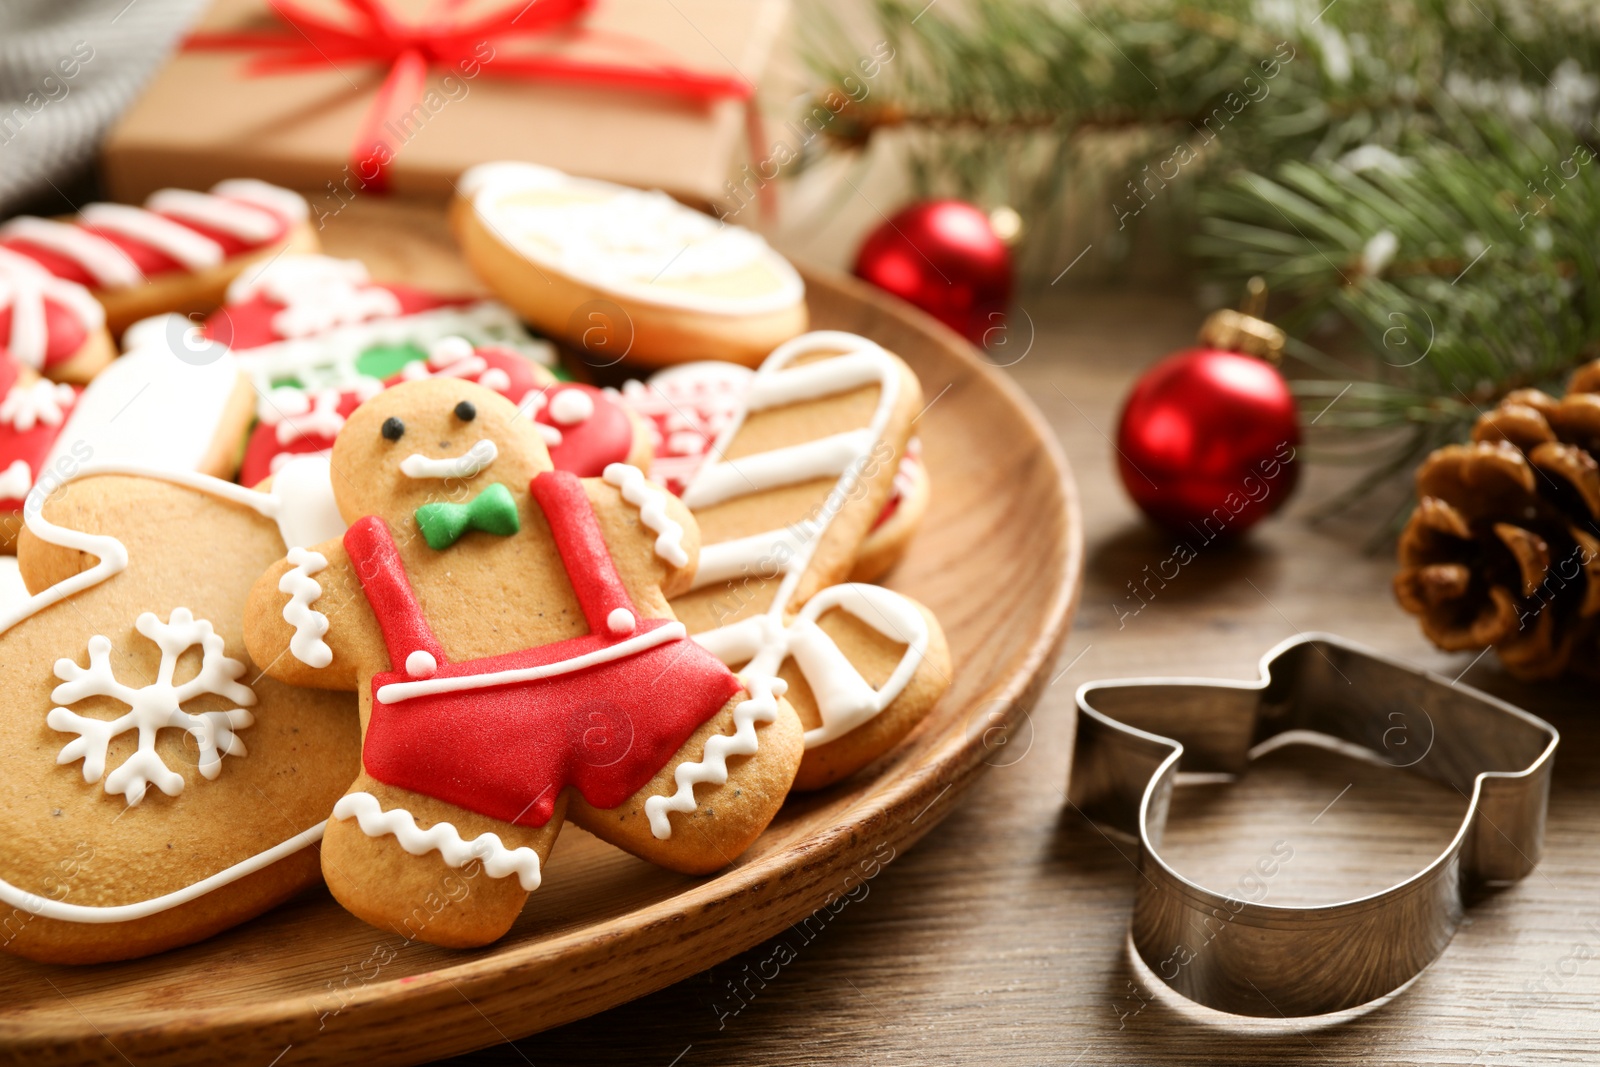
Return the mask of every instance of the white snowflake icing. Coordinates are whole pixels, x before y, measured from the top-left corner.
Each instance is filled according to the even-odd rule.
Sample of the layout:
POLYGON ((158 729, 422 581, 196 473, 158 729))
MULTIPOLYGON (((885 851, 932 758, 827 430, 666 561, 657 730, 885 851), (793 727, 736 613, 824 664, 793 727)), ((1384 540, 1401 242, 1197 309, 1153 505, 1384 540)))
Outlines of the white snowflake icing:
POLYGON ((147 611, 137 618, 134 628, 162 650, 156 681, 136 689, 117 680, 111 662, 111 641, 98 634, 88 641, 89 665, 86 670, 67 657, 57 661, 53 672, 63 681, 51 693, 56 704, 71 704, 92 696, 108 696, 128 706, 129 711, 114 719, 89 718, 57 705, 50 711, 46 723, 54 730, 79 735, 62 748, 56 762, 63 765, 82 758, 84 781, 94 783, 103 776, 110 741, 131 730, 138 730, 138 750, 105 778, 105 792, 124 795, 129 806, 138 805, 151 783, 170 797, 183 791, 184 777, 168 768, 154 749, 160 729, 182 729, 191 735, 199 745, 198 771, 209 780, 219 776, 222 755, 245 756, 248 750, 234 732, 254 724, 253 714, 241 708, 192 714, 181 709, 185 702, 201 695, 216 695, 245 706, 256 703, 252 689, 236 680, 245 672, 245 664, 223 654, 224 642, 208 620, 196 620, 187 608, 174 608, 167 623, 147 611), (198 644, 202 650, 202 663, 195 677, 174 686, 173 676, 181 654, 198 644))
POLYGON ((27 385, 15 384, 0 402, 0 422, 12 426, 18 433, 27 433, 40 424, 54 426, 60 424, 75 400, 76 392, 71 386, 40 379, 27 385))

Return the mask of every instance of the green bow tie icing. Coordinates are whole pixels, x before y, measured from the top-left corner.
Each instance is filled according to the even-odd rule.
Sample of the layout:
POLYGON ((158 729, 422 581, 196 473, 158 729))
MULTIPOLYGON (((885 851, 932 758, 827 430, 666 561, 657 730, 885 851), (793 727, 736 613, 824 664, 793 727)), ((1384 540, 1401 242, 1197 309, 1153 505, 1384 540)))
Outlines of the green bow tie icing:
POLYGON ((516 505, 509 491, 503 484, 495 483, 486 488, 466 504, 444 503, 431 503, 416 509, 415 519, 428 545, 436 551, 451 547, 467 530, 478 530, 501 536, 511 536, 521 528, 516 505))

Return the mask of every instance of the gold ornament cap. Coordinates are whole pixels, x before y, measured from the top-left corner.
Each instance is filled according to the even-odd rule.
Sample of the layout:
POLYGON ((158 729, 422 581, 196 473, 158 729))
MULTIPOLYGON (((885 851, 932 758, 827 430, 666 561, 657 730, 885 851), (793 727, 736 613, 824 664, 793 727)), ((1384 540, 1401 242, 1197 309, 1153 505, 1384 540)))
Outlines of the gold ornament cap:
POLYGON ((1257 275, 1247 282, 1247 295, 1241 310, 1225 309, 1214 312, 1204 320, 1198 335, 1199 343, 1208 347, 1251 355, 1276 365, 1280 363, 1287 336, 1282 329, 1259 317, 1265 309, 1267 291, 1265 281, 1257 275))

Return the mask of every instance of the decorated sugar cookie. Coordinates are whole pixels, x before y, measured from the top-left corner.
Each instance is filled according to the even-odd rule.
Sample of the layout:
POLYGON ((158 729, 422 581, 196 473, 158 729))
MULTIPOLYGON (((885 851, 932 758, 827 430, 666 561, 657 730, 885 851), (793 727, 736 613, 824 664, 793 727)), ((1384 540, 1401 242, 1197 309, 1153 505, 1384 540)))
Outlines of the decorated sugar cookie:
POLYGON ((114 356, 114 347, 105 326, 105 311, 84 286, 53 275, 28 257, 0 246, 0 360, 9 359, 58 381, 86 382, 114 356))
POLYGON ((920 438, 912 437, 896 469, 889 499, 858 551, 850 576, 852 582, 877 582, 892 571, 904 556, 926 513, 931 495, 931 483, 923 460, 920 438))
POLYGON ((205 319, 199 328, 186 318, 157 316, 136 324, 130 335, 143 344, 158 344, 189 360, 214 347, 227 346, 262 393, 286 384, 310 389, 358 387, 363 381, 383 381, 427 359, 433 344, 458 336, 477 346, 508 349, 535 363, 553 367, 556 353, 550 344, 531 335, 508 307, 495 301, 438 295, 403 284, 373 282, 362 262, 315 255, 284 255, 240 275, 228 289, 228 302, 205 319))
MULTIPOLYGON (((668 368, 651 376, 646 382, 629 380, 620 391, 625 402, 650 427, 653 449, 650 477, 680 496, 695 473, 706 462, 718 437, 742 410, 754 371, 739 365, 716 361, 701 361, 668 368)), ((859 549, 850 580, 872 582, 886 575, 903 556, 926 511, 930 485, 917 438, 911 438, 902 457, 886 505, 859 549)))
POLYGON ((431 345, 427 358, 406 363, 399 372, 384 380, 358 375, 349 384, 311 389, 281 384, 259 395, 257 406, 258 422, 247 444, 239 479, 242 484, 255 485, 296 454, 330 454, 335 438, 354 408, 386 388, 407 381, 444 377, 476 382, 511 400, 542 434, 555 467, 585 477, 599 476, 610 463, 622 462, 647 468, 652 454, 646 428, 611 392, 583 384, 558 381, 552 373, 513 350, 499 346, 474 347, 462 337, 447 337, 431 345))
POLYGON ((246 267, 285 251, 315 251, 318 241, 307 223, 308 206, 298 194, 251 178, 220 182, 207 193, 166 188, 151 195, 143 207, 106 203, 89 204, 71 221, 20 216, 0 225, 0 247, 36 262, 52 275, 88 288, 104 307, 107 326, 115 336, 136 321, 159 313, 208 309, 221 303, 228 284, 246 267))
POLYGON ((114 361, 82 390, 36 378, 29 370, 21 373, 0 400, 0 457, 7 464, 0 472, 0 549, 11 550, 20 531, 19 503, 37 483, 51 490, 92 462, 117 462, 231 478, 251 413, 252 389, 227 352, 212 353, 209 363, 188 363, 160 347, 140 347, 114 361))
MULTIPOLYGON (((28 368, 19 366, 13 361, 0 359, 0 517, 0 549, 13 552, 20 529, 23 503, 39 475, 77 400, 79 391, 76 387, 43 379, 28 368)), ((75 472, 78 459, 73 457, 74 466, 68 474, 75 472)))
POLYGON ((290 687, 262 674, 245 649, 241 624, 250 583, 297 538, 326 533, 315 509, 290 491, 295 475, 270 496, 201 475, 106 465, 86 470, 47 502, 44 487, 30 499, 19 559, 22 577, 38 594, 9 601, 0 620, 0 740, 9 788, 0 791, 0 949, 37 960, 80 963, 131 958, 192 942, 252 917, 320 879, 316 843, 328 812, 357 770, 359 737, 349 696, 290 687))
POLYGON ((803 283, 794 268, 752 231, 720 221, 682 205, 660 192, 646 192, 571 176, 531 163, 490 163, 466 171, 459 183, 463 201, 453 208, 453 220, 465 257, 486 284, 540 331, 605 360, 656 366, 713 358, 755 365, 773 346, 805 330, 807 319, 803 283))
POLYGON ((800 761, 802 732, 776 678, 746 685, 691 640, 666 601, 688 585, 700 549, 695 523, 682 504, 627 465, 613 464, 596 480, 553 470, 540 432, 508 399, 471 381, 438 377, 394 386, 354 410, 338 434, 332 457, 333 489, 347 532, 268 568, 251 593, 246 622, 247 647, 274 677, 293 684, 359 692, 363 732, 362 773, 335 806, 323 845, 324 875, 339 902, 372 924, 437 944, 465 946, 489 942, 507 931, 538 882, 556 835, 567 817, 605 840, 678 871, 705 872, 723 866, 749 845, 778 810, 800 761), (409 928, 417 902, 474 860, 488 876, 417 929, 409 928))
POLYGON ((820 332, 799 337, 775 350, 752 379, 742 408, 712 446, 710 459, 697 470, 681 496, 700 524, 705 545, 691 591, 673 599, 673 608, 699 641, 753 685, 763 678, 781 679, 805 728, 806 754, 794 787, 816 789, 846 777, 890 749, 927 713, 949 685, 951 665, 942 630, 928 609, 878 585, 843 584, 874 521, 882 513, 922 399, 917 379, 903 362, 869 340, 848 333, 820 332))

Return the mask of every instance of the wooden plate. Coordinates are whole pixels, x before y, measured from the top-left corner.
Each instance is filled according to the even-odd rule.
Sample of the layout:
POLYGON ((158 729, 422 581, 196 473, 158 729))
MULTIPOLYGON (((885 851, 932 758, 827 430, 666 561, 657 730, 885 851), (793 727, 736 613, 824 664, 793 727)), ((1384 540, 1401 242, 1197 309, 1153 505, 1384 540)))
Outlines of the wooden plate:
POLYGON ((829 791, 793 800, 753 849, 722 874, 703 880, 674 875, 622 854, 572 827, 562 833, 541 887, 508 937, 488 948, 464 953, 406 941, 356 921, 320 891, 199 945, 142 960, 87 968, 48 967, 0 956, 0 1056, 30 1063, 266 1063, 293 1045, 283 1063, 413 1063, 484 1046, 486 1037, 517 1038, 604 1010, 706 969, 795 923, 827 921, 827 906, 939 823, 1033 701, 1068 628, 1081 582, 1082 546, 1076 494, 1063 454, 1039 416, 1009 379, 989 368, 957 336, 852 279, 812 273, 807 276, 814 327, 858 331, 900 354, 917 370, 930 403, 918 425, 935 490, 925 526, 890 584, 930 605, 946 628, 956 665, 953 688, 918 731, 884 761, 829 791))

